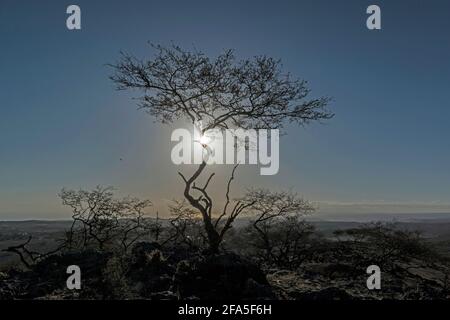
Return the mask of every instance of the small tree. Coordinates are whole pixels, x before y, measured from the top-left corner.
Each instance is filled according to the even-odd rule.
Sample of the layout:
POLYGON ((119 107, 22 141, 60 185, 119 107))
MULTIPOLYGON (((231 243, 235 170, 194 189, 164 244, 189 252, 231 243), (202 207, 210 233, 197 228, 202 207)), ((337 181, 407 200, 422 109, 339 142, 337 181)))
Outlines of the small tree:
POLYGON ((156 218, 154 222, 150 227, 150 233, 153 235, 154 239, 155 242, 159 242, 160 238, 160 236, 162 233, 164 229, 162 224, 160 221, 159 213, 157 210, 156 217, 156 218))
MULTIPOLYGON (((330 119, 334 115, 326 109, 329 98, 307 99, 309 92, 306 81, 294 79, 288 74, 282 72, 281 62, 265 56, 258 56, 252 59, 237 61, 232 50, 228 50, 213 59, 198 51, 192 52, 185 51, 177 46, 168 47, 154 46, 156 53, 152 60, 144 61, 124 53, 118 62, 110 66, 115 70, 111 78, 119 90, 132 89, 139 91, 139 107, 163 123, 171 123, 178 119, 186 119, 194 125, 201 122, 201 135, 211 129, 282 129, 287 122, 293 122, 302 125, 315 121, 330 119)), ((195 182, 207 166, 204 159, 192 176, 188 178, 179 173, 185 183, 184 197, 201 215, 211 251, 216 253, 224 235, 238 215, 252 204, 239 201, 228 211, 230 203, 229 194, 230 182, 234 179, 235 167, 227 185, 227 199, 224 209, 217 212, 218 218, 213 217, 213 201, 206 189, 214 174, 209 177, 203 187, 196 186, 195 182), (222 225, 222 219, 226 219, 222 225)))
POLYGON ((248 191, 244 198, 243 202, 251 204, 245 213, 253 217, 252 225, 258 236, 266 255, 265 258, 271 261, 280 261, 283 259, 288 259, 289 252, 283 252, 293 249, 291 246, 297 247, 297 243, 304 234, 303 226, 298 219, 301 216, 314 212, 314 206, 296 194, 291 192, 284 191, 280 192, 275 192, 265 189, 253 189, 248 191), (274 231, 277 227, 284 230, 285 234, 290 236, 284 237, 284 241, 291 241, 292 243, 277 244, 279 241, 274 231), (296 228, 288 228, 281 223, 288 221, 292 227, 295 225, 296 228))
POLYGON ((284 269, 296 269, 304 260, 312 257, 313 253, 311 248, 315 243, 317 235, 313 225, 303 220, 298 216, 294 215, 266 222, 256 230, 251 224, 247 230, 249 240, 252 246, 256 251, 255 255, 257 260, 267 266, 273 266, 284 269))
POLYGON ((396 263, 403 262, 408 262, 412 259, 418 259, 432 261, 436 261, 439 257, 435 250, 424 239, 419 231, 402 229, 394 223, 387 223, 378 222, 374 223, 369 223, 357 228, 353 228, 344 230, 336 230, 334 233, 342 243, 346 248, 350 242, 352 250, 350 252, 356 263, 363 265, 370 263, 375 263, 388 269, 393 267, 396 263))
POLYGON ((72 216, 73 222, 67 234, 67 241, 68 247, 84 248, 91 247, 97 248, 101 250, 110 247, 115 247, 120 246, 125 252, 134 243, 147 233, 151 226, 151 222, 145 218, 146 214, 145 211, 152 203, 148 200, 141 200, 137 198, 126 197, 122 199, 115 199, 111 188, 97 187, 91 191, 80 190, 78 191, 63 189, 60 194, 63 204, 71 207, 73 212, 72 216))
POLYGON ((201 217, 199 217, 199 213, 184 200, 182 201, 174 200, 173 203, 168 207, 172 217, 169 220, 170 226, 168 239, 163 243, 170 242, 177 244, 182 244, 186 245, 191 249, 197 249, 202 248, 207 241, 207 238, 201 224, 201 217))
POLYGON ((28 247, 33 237, 29 235, 27 240, 20 244, 12 246, 7 247, 6 249, 3 249, 0 251, 13 253, 18 255, 21 261, 26 268, 31 268, 32 265, 39 262, 52 255, 66 248, 66 243, 64 240, 54 249, 45 253, 39 252, 35 250, 28 247))

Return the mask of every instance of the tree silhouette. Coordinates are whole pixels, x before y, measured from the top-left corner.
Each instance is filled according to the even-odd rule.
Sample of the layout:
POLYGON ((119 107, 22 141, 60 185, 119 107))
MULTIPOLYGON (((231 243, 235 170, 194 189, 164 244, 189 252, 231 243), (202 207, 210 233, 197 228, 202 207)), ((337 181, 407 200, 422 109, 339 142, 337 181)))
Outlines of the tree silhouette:
POLYGON ((149 200, 141 200, 137 198, 127 197, 120 199, 114 198, 113 189, 109 187, 105 187, 97 186, 94 190, 90 191, 82 190, 71 190, 63 189, 59 195, 64 205, 69 206, 72 210, 72 224, 67 234, 67 247, 72 248, 85 248, 92 247, 102 250, 108 247, 121 247, 125 252, 146 233, 151 232, 154 225, 149 219, 146 219, 146 209, 152 205, 149 200))
MULTIPOLYGON (((333 114, 326 109, 330 98, 307 99, 309 92, 306 81, 292 78, 289 73, 282 73, 281 61, 265 56, 257 56, 251 59, 237 61, 232 50, 228 50, 212 59, 200 51, 188 52, 177 46, 165 47, 158 45, 152 47, 157 51, 151 60, 140 60, 123 52, 119 61, 111 65, 114 71, 110 78, 117 86, 118 90, 132 89, 139 92, 139 107, 163 123, 170 123, 179 119, 189 120, 193 125, 202 122, 201 135, 211 129, 283 129, 285 124, 291 122, 302 125, 331 118, 333 114)), ((204 160, 190 178, 179 173, 185 183, 184 196, 190 204, 201 213, 211 252, 217 252, 225 234, 231 227, 235 218, 255 203, 239 200, 232 207, 229 195, 231 183, 235 175, 236 165, 227 184, 225 205, 216 218, 213 208, 213 201, 206 190, 215 173, 210 175, 203 187, 196 186, 196 182, 206 166, 206 160, 204 160)))
POLYGON ((297 247, 297 240, 303 236, 302 223, 296 220, 301 216, 314 212, 315 209, 313 205, 296 194, 292 192, 283 191, 279 192, 275 192, 265 189, 252 189, 247 192, 243 199, 246 203, 250 203, 247 213, 253 217, 252 225, 265 251, 265 258, 268 261, 279 261, 287 258, 289 252, 282 252, 274 253, 277 246, 274 237, 274 224, 278 224, 278 227, 282 226, 286 241, 282 241, 286 251, 292 246, 297 247), (279 222, 283 220, 288 220, 288 229, 279 222), (297 229, 297 236, 295 235, 295 229, 297 229))

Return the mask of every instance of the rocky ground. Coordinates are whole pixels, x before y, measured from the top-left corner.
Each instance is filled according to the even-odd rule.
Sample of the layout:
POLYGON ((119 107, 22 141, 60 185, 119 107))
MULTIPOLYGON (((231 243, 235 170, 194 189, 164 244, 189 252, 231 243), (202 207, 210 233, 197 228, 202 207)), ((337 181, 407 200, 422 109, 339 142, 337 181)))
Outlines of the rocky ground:
POLYGON ((368 290, 366 284, 367 276, 364 271, 353 268, 352 265, 323 263, 305 264, 298 271, 278 270, 267 275, 268 280, 274 292, 279 299, 296 300, 324 300, 383 299, 406 300, 450 299, 450 293, 445 285, 446 277, 444 273, 418 261, 414 264, 406 265, 396 265, 393 271, 382 273, 382 285, 380 290, 368 290))
POLYGON ((156 243, 143 242, 136 244, 128 256, 95 251, 69 252, 48 257, 25 271, 12 270, 0 274, 0 299, 215 299, 262 299, 317 300, 380 299, 450 299, 444 266, 431 265, 422 261, 414 261, 407 264, 397 264, 388 272, 382 273, 382 290, 368 290, 366 286, 367 275, 364 270, 347 263, 304 263, 296 270, 262 269, 247 259, 231 252, 226 252, 214 255, 204 255, 181 248, 163 249, 156 243), (82 290, 70 290, 66 288, 67 266, 73 264, 80 266, 82 273, 82 290))
POLYGON ((246 299, 276 299, 264 273, 255 265, 238 255, 231 253, 224 253, 207 256, 192 254, 182 250, 177 251, 162 252, 157 244, 147 243, 140 243, 134 247, 130 256, 123 259, 115 254, 92 251, 54 255, 38 263, 29 270, 25 271, 12 271, 0 274, 0 299, 225 299, 229 298, 246 299), (78 265, 82 271, 82 290, 69 291, 66 287, 66 267, 73 264, 78 265))

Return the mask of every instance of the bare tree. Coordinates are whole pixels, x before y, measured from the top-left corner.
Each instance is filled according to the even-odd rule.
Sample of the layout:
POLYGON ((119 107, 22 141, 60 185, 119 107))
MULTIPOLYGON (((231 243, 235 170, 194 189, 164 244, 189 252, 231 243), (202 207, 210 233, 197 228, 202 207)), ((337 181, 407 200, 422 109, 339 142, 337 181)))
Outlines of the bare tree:
POLYGON ((252 226, 257 232, 266 252, 266 258, 273 260, 279 260, 274 254, 273 250, 275 246, 274 241, 271 237, 273 224, 287 218, 292 217, 296 219, 302 216, 316 211, 313 205, 295 193, 286 191, 275 192, 265 189, 250 189, 242 200, 245 203, 249 203, 250 205, 247 210, 246 214, 253 217, 252 226))
POLYGON ((151 233, 153 234, 155 242, 158 242, 160 239, 160 235, 162 234, 163 230, 163 226, 161 222, 160 221, 159 213, 157 210, 156 215, 156 217, 155 222, 151 225, 150 230, 151 233))
POLYGON ((116 83, 118 89, 139 89, 143 94, 139 97, 140 107, 164 123, 170 123, 176 119, 187 119, 193 123, 200 121, 204 124, 203 130, 218 128, 232 128, 255 129, 264 128, 281 129, 287 121, 305 124, 313 121, 328 119, 334 115, 325 109, 329 98, 306 99, 309 93, 306 81, 294 79, 288 74, 282 74, 280 61, 264 56, 258 56, 251 60, 236 61, 232 50, 228 50, 213 60, 200 52, 187 52, 176 46, 168 47, 154 46, 157 52, 151 61, 143 61, 124 53, 120 60, 112 66, 116 72, 109 78, 116 83))
MULTIPOLYGON (((198 51, 188 52, 177 46, 167 47, 153 46, 157 54, 151 59, 146 61, 138 59, 128 54, 123 54, 118 62, 112 65, 114 72, 111 78, 119 90, 134 89, 140 93, 138 106, 163 123, 171 123, 178 119, 186 119, 194 124, 202 122, 201 135, 211 129, 282 129, 287 122, 293 122, 302 125, 331 118, 333 114, 326 109, 329 98, 307 99, 309 92, 306 81, 294 79, 287 73, 283 73, 280 61, 264 56, 258 56, 251 59, 236 61, 232 50, 228 50, 213 59, 198 51)), ((195 183, 207 165, 205 158, 192 176, 188 178, 179 173, 185 183, 184 196, 190 204, 201 213, 211 252, 217 252, 224 235, 231 227, 233 221, 252 203, 238 201, 230 209, 230 185, 235 173, 236 166, 228 182, 226 194, 227 200, 223 209, 217 212, 218 218, 214 217, 213 201, 207 192, 207 187, 214 175, 210 175, 202 188, 195 183)))
POLYGON ((312 258, 314 250, 311 250, 317 240, 314 226, 303 219, 298 215, 294 215, 266 221, 256 229, 252 223, 245 231, 249 242, 256 252, 251 251, 250 255, 255 255, 256 260, 267 267, 273 266, 284 269, 296 269, 304 260, 312 258))
POLYGON ((21 261, 25 267, 30 268, 34 264, 44 259, 49 256, 58 252, 66 247, 66 243, 64 241, 54 249, 45 253, 39 252, 28 247, 32 239, 32 235, 29 235, 28 239, 24 242, 18 245, 10 246, 2 251, 6 252, 10 252, 18 255, 21 261))
POLYGON ((121 199, 115 199, 111 188, 106 188, 99 186, 91 191, 80 190, 78 191, 63 189, 60 194, 63 204, 71 207, 73 212, 72 217, 73 221, 70 229, 67 234, 67 241, 68 247, 79 247, 84 248, 92 246, 100 249, 104 249, 108 246, 113 247, 119 245, 126 251, 130 246, 147 233, 150 227, 150 222, 146 217, 145 209, 152 205, 149 200, 141 200, 136 198, 128 197, 121 199))
POLYGON ((205 246, 203 245, 207 242, 207 238, 204 232, 204 228, 202 226, 202 221, 199 213, 184 200, 180 201, 174 200, 172 204, 168 206, 171 214, 170 223, 169 236, 163 244, 169 242, 177 244, 181 243, 186 245, 192 249, 198 249, 205 246))
POLYGON ((336 230, 334 234, 342 245, 347 248, 353 248, 350 252, 355 263, 364 266, 370 263, 375 263, 386 268, 388 270, 392 269, 395 264, 401 262, 408 262, 413 259, 420 259, 431 263, 440 259, 440 256, 426 240, 418 230, 410 230, 401 228, 398 224, 389 222, 371 222, 356 228, 352 228, 344 230, 336 230))

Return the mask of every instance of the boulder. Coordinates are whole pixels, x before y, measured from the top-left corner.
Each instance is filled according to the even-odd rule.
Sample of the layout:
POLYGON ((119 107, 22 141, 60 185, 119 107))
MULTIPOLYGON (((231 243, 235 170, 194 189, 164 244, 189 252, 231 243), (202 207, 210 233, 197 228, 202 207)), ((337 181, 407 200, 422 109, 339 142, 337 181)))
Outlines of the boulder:
POLYGON ((180 298, 185 299, 191 296, 197 297, 201 299, 242 299, 273 298, 274 296, 268 283, 264 273, 257 266, 238 255, 231 253, 220 253, 182 262, 177 267, 177 271, 174 277, 174 286, 180 298))

